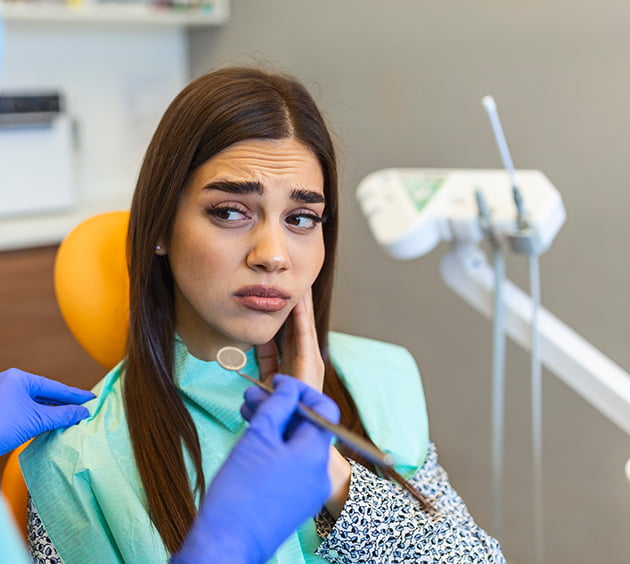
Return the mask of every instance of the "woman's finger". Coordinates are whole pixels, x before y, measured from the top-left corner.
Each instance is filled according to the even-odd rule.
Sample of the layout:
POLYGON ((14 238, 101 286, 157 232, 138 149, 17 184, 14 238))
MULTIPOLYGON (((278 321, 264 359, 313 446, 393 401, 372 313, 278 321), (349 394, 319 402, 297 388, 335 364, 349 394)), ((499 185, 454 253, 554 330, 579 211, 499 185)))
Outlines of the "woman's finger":
POLYGON ((279 370, 279 364, 277 347, 273 339, 264 344, 256 346, 256 353, 259 365, 260 375, 261 382, 269 383, 272 381, 273 377, 279 370))
POLYGON ((294 324, 293 317, 296 305, 291 314, 285 323, 283 333, 281 345, 281 359, 279 372, 286 374, 294 375, 294 361, 296 353, 294 333, 294 324))
POLYGON ((300 380, 319 391, 323 390, 324 365, 319 346, 315 322, 311 291, 309 290, 293 309, 293 346, 295 350, 293 357, 293 375, 300 380))

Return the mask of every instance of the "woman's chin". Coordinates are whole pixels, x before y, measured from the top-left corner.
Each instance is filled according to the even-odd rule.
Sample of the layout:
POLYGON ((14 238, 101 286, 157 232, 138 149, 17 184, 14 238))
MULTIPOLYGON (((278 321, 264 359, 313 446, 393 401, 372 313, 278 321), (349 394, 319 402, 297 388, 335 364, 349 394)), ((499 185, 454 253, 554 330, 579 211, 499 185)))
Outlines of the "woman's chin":
POLYGON ((253 346, 259 346, 264 345, 268 343, 273 340, 277 332, 273 333, 267 333, 248 338, 244 343, 253 346))
POLYGON ((248 330, 239 335, 234 335, 235 339, 244 345, 255 346, 263 345, 273 340, 282 326, 280 323, 278 326, 259 328, 255 330, 248 330))

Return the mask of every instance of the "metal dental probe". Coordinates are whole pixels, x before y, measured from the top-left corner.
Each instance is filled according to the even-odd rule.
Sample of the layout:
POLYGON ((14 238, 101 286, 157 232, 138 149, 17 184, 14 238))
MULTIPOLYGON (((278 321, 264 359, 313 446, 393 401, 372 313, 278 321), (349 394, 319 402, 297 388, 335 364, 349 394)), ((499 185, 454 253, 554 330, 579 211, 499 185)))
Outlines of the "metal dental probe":
MULTIPOLYGON (((420 504, 423 509, 431 510, 433 509, 417 490, 402 476, 394 469, 392 457, 341 425, 335 424, 320 415, 312 409, 300 402, 297 407, 297 412, 303 417, 315 425, 332 433, 337 439, 380 468, 385 476, 396 481, 403 488, 420 504)), ((232 371, 268 393, 274 393, 274 388, 240 371, 248 361, 244 352, 235 347, 228 346, 220 349, 217 354, 217 361, 223 369, 232 371)))

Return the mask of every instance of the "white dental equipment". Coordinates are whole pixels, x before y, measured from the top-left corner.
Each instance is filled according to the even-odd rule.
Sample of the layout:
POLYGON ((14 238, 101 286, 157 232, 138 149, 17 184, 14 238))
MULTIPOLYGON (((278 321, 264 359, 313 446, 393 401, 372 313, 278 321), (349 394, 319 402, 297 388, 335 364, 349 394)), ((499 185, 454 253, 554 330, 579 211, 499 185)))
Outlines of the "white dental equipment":
POLYGON ((372 172, 360 182, 356 196, 376 240, 394 258, 405 260, 416 258, 428 253, 443 241, 452 243, 453 249, 441 260, 441 273, 446 284, 477 310, 489 317, 494 313, 493 414, 493 480, 495 503, 495 528, 501 526, 502 442, 504 332, 523 348, 532 352, 532 433, 534 457, 534 511, 538 517, 535 531, 537 561, 542 562, 542 530, 540 362, 625 432, 630 434, 630 375, 544 308, 538 308, 539 297, 537 256, 548 249, 565 220, 565 210, 559 193, 542 172, 533 170, 514 170, 500 127, 493 100, 484 98, 484 106, 489 113, 506 170, 397 168, 372 172), (531 297, 504 278, 502 250, 507 244, 513 251, 530 255, 530 273, 531 297), (478 245, 486 236, 494 251, 495 273, 478 245))

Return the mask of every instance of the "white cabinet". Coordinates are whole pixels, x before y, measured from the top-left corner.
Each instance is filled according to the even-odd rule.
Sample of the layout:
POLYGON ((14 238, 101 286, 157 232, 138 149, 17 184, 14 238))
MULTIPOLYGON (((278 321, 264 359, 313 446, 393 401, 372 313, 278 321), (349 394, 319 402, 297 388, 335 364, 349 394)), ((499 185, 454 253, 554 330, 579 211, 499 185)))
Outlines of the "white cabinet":
MULTIPOLYGON (((96 3, 75 7, 47 4, 3 4, 2 9, 5 19, 5 40, 4 59, 0 72, 0 89, 3 93, 22 92, 58 92, 63 96, 67 115, 73 126, 73 205, 71 209, 47 213, 34 210, 11 217, 0 217, 0 250, 57 243, 82 219, 103 211, 128 208, 143 155, 160 118, 173 97, 189 82, 188 31, 190 27, 207 26, 210 30, 226 23, 229 18, 229 0, 214 0, 212 9, 163 11, 145 5, 96 3)), ((20 191, 23 187, 17 184, 10 189, 20 191)))

